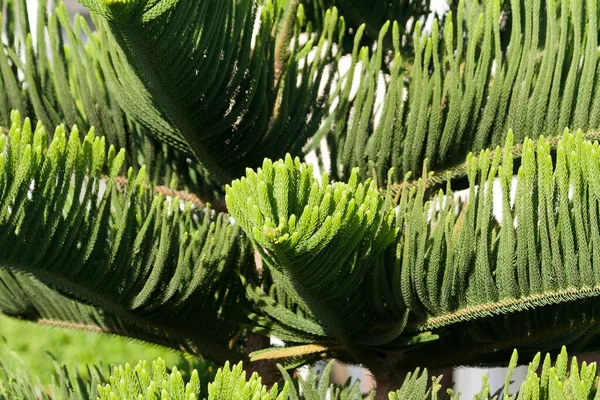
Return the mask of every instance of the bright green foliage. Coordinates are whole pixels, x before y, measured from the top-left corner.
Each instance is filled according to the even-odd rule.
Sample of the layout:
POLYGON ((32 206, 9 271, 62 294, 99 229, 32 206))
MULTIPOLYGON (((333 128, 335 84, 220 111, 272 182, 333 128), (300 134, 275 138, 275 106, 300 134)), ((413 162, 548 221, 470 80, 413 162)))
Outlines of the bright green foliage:
POLYGON ((265 386, 261 384, 261 379, 257 373, 253 373, 249 380, 246 380, 246 375, 241 362, 230 368, 228 361, 223 368, 219 368, 213 383, 208 384, 208 400, 283 400, 288 398, 288 386, 287 382, 279 393, 277 383, 270 390, 265 386))
MULTIPOLYGON (((194 400, 202 398, 214 400, 351 400, 362 397, 359 381, 338 385, 330 383, 332 360, 320 374, 316 368, 311 368, 306 378, 292 379, 286 371, 280 367, 285 382, 280 391, 278 383, 269 390, 262 384, 259 376, 255 372, 248 380, 241 363, 231 367, 228 362, 205 387, 196 370, 192 371, 190 378, 185 380, 177 369, 168 370, 163 360, 159 358, 151 363, 142 360, 133 368, 129 364, 112 368, 110 376, 106 379, 98 368, 89 368, 89 377, 85 379, 78 375, 71 377, 66 367, 55 364, 55 383, 44 388, 25 371, 21 362, 14 354, 4 354, 0 363, 0 399, 35 398, 46 400, 97 399, 146 400, 194 400), (201 397, 206 388, 208 394, 201 397)), ((570 363, 564 346, 554 363, 547 353, 540 370, 541 353, 537 353, 529 364, 526 379, 519 387, 518 393, 509 393, 511 378, 518 361, 517 351, 513 351, 502 392, 498 398, 506 400, 526 399, 531 400, 600 399, 600 391, 597 387, 598 379, 596 363, 578 363, 575 356, 570 363)), ((465 398, 449 388, 442 388, 439 382, 443 376, 429 377, 427 370, 418 369, 406 376, 399 389, 388 394, 389 400, 431 400, 440 399, 457 400, 465 398)), ((490 400, 496 398, 490 391, 487 376, 483 375, 480 393, 475 396, 474 400, 490 400)), ((368 398, 373 399, 375 394, 372 390, 368 398)))
POLYGON ((311 27, 306 28, 309 41, 301 44, 299 37, 304 28, 302 13, 294 8, 286 9, 284 0, 250 1, 193 2, 166 0, 134 0, 126 2, 101 0, 84 0, 84 4, 96 11, 102 46, 100 62, 110 90, 128 116, 146 127, 153 134, 173 147, 194 154, 221 183, 227 183, 250 165, 255 166, 266 156, 283 156, 287 151, 297 155, 327 114, 331 102, 327 96, 334 74, 325 75, 326 67, 335 65, 341 54, 333 55, 332 46, 343 32, 343 21, 339 20, 335 8, 327 13, 323 31, 318 39, 312 40, 311 27), (256 19, 261 21, 257 34, 252 37, 256 19), (314 47, 316 56, 309 62, 307 56, 314 47), (318 91, 322 84, 326 90, 318 91))
MULTIPOLYGON (((201 384, 197 371, 193 371, 189 382, 185 383, 179 371, 175 368, 169 373, 162 358, 149 365, 144 360, 134 367, 127 364, 123 367, 114 368, 107 384, 98 386, 99 400, 105 400, 117 399, 128 400, 154 399, 167 400, 194 400, 200 398, 201 384)), ((213 382, 208 384, 208 400, 283 400, 288 398, 288 384, 284 385, 283 389, 279 392, 277 383, 269 390, 261 382, 261 378, 255 373, 247 380, 241 362, 231 368, 228 361, 223 367, 218 370, 213 382)))
POLYGON ((169 373, 163 360, 159 358, 150 365, 144 361, 140 361, 134 368, 128 364, 113 369, 108 383, 98 386, 99 400, 110 400, 114 399, 131 400, 139 400, 143 399, 150 400, 195 400, 199 398, 200 392, 200 379, 196 370, 192 371, 190 381, 185 384, 180 372, 175 368, 169 373))
POLYGON ((101 371, 95 367, 88 367, 88 377, 84 378, 76 373, 74 378, 70 377, 66 367, 60 365, 54 361, 55 370, 54 375, 55 379, 53 384, 43 387, 38 380, 32 379, 22 362, 15 354, 3 351, 2 358, 0 361, 0 399, 5 400, 23 399, 56 400, 96 400, 98 395, 97 387, 103 380, 101 371))
MULTIPOLYGON (((123 151, 117 154, 112 147, 106 156, 103 138, 95 138, 91 131, 81 143, 75 128, 68 137, 60 126, 47 150, 45 131, 39 126, 33 133, 28 120, 21 124, 16 112, 9 136, 0 136, 0 148, 7 147, 0 155, 0 245, 0 263, 13 271, 30 273, 45 284, 77 300, 99 307, 127 327, 134 327, 135 336, 197 353, 202 351, 218 360, 230 355, 227 342, 237 331, 243 316, 240 305, 244 302, 236 270, 248 268, 250 253, 247 241, 240 237, 238 227, 231 226, 227 216, 188 203, 184 208, 177 198, 171 200, 153 193, 142 170, 136 177, 130 170, 127 190, 118 190, 114 182, 123 162, 123 151), (108 177, 101 175, 106 165, 108 177)), ((94 312, 86 309, 85 321, 96 319, 94 312)), ((58 312, 50 311, 50 317, 60 317, 58 312)))
POLYGON ((262 310, 265 316, 255 316, 257 324, 265 328, 273 326, 280 337, 297 341, 293 334, 298 330, 309 333, 302 341, 324 340, 321 336, 330 335, 343 342, 372 324, 369 314, 369 305, 364 300, 368 288, 364 283, 369 271, 395 236, 393 211, 383 208, 384 202, 374 182, 358 183, 358 171, 354 171, 349 183, 330 183, 326 173, 320 182, 313 177, 312 168, 289 156, 283 161, 272 162, 267 159, 256 172, 249 169, 246 176, 226 187, 226 201, 232 215, 260 252, 263 262, 268 266, 272 283, 268 297, 260 287, 247 286, 248 295, 257 303, 266 305, 262 310), (275 302, 294 307, 291 311, 276 307, 275 302))

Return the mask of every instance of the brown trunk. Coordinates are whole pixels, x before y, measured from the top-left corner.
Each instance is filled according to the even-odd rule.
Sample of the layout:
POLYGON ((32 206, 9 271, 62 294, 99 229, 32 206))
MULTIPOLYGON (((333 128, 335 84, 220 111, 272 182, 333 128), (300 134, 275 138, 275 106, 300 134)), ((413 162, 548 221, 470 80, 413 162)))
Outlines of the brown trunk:
MULTIPOLYGON (((262 383, 270 389, 270 388, 282 378, 276 366, 277 362, 276 360, 260 360, 262 361, 250 362, 244 366, 248 379, 255 371, 261 377, 262 383)), ((249 355, 250 353, 270 347, 270 338, 254 333, 249 333, 246 342, 246 355, 249 355)))

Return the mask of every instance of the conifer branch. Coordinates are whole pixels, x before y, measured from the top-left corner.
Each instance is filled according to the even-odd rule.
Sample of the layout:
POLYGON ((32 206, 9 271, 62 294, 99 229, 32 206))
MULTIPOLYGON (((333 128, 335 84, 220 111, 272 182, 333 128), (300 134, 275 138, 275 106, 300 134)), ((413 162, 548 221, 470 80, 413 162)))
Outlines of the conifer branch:
MULTIPOLYGON (((598 298, 600 292, 596 245, 600 243, 597 211, 600 206, 600 187, 594 179, 600 167, 600 144, 586 141, 581 131, 574 135, 565 131, 561 140, 526 140, 522 146, 514 148, 512 131, 508 135, 504 150, 482 151, 478 157, 469 154, 466 167, 470 190, 467 201, 456 203, 452 192, 441 192, 429 202, 424 198, 429 173, 419 180, 416 187, 403 187, 395 204, 389 196, 383 197, 372 182, 359 183, 358 171, 353 172, 350 182, 330 184, 327 174, 319 182, 311 176, 311 168, 289 158, 273 163, 266 159, 261 169, 247 172, 247 176, 228 187, 226 201, 231 212, 260 253, 273 279, 272 287, 246 289, 258 315, 251 318, 259 331, 285 338, 293 349, 294 343, 303 346, 334 341, 330 346, 343 346, 335 352, 377 369, 377 362, 359 357, 365 349, 408 354, 418 347, 418 354, 436 352, 451 365, 463 345, 473 351, 472 359, 484 363, 494 354, 477 353, 473 343, 482 340, 493 342, 495 351, 524 342, 512 338, 543 331, 540 339, 549 348, 555 344, 552 338, 564 318, 572 325, 595 318, 582 304, 598 298), (521 312, 533 309, 541 316, 570 305, 581 311, 558 314, 537 327, 514 322, 505 327, 501 321, 515 321, 521 312), (500 181, 502 204, 502 224, 493 215, 493 189, 496 178, 500 181), (521 155, 514 204, 510 202, 514 167, 513 151, 521 155), (335 307, 352 325, 338 325, 327 311, 335 307), (363 212, 374 225, 351 222, 363 212), (503 332, 501 341, 495 339, 488 326, 503 332), (369 247, 361 248, 359 243, 369 243, 369 247)), ((584 333, 573 328, 570 340, 576 340, 584 333)))
POLYGON ((132 1, 129 7, 103 0, 91 0, 84 2, 97 13, 96 23, 101 34, 99 60, 109 89, 127 115, 163 142, 184 152, 191 153, 222 185, 242 174, 246 167, 256 165, 266 156, 282 155, 286 152, 301 154, 304 145, 328 114, 333 99, 328 97, 335 74, 325 72, 336 66, 341 54, 333 51, 334 35, 342 36, 338 27, 342 25, 335 9, 327 13, 326 29, 314 38, 309 27, 298 26, 295 0, 284 8, 285 0, 270 0, 263 2, 227 0, 214 9, 206 3, 199 4, 161 0, 148 9, 143 0, 132 1), (303 29, 307 29, 308 42, 301 45, 300 38, 303 29), (311 51, 316 57, 307 57, 311 51))
MULTIPOLYGON (((510 26, 501 32, 503 10, 501 1, 476 2, 468 9, 464 0, 439 23, 435 20, 430 31, 424 32, 417 23, 412 38, 413 58, 402 53, 400 27, 391 23, 393 52, 384 57, 378 46, 376 52, 362 46, 358 34, 354 44, 351 68, 337 89, 342 93, 354 86, 359 87, 354 97, 341 96, 339 105, 327 126, 317 134, 311 148, 319 145, 321 138, 327 137, 330 151, 333 179, 347 180, 353 167, 359 167, 365 176, 375 177, 381 186, 401 182, 407 173, 417 174, 426 158, 431 169, 443 174, 434 176, 430 184, 443 184, 450 172, 452 179, 465 175, 463 161, 471 150, 476 153, 484 149, 502 145, 508 130, 513 129, 516 144, 521 144, 526 137, 537 139, 541 134, 553 137, 566 127, 595 133, 600 127, 600 92, 595 74, 598 61, 596 0, 589 0, 578 3, 581 7, 572 6, 566 1, 538 2, 511 2, 510 26), (395 168, 390 183, 386 173, 391 168, 395 168), (380 104, 374 100, 382 93, 384 97, 380 104), (360 74, 353 73, 360 67, 360 74)), ((378 43, 389 37, 389 24, 383 24, 379 34, 378 43)))
MULTIPOLYGON (((177 198, 184 202, 193 204, 199 207, 209 207, 218 212, 227 212, 224 202, 218 200, 214 201, 209 201, 201 199, 198 195, 181 190, 175 190, 163 185, 153 185, 153 191, 157 194, 177 198)), ((114 179, 118 189, 126 189, 130 184, 128 179, 122 176, 118 176, 114 179)), ((108 176, 103 175, 104 180, 108 179, 108 176)))
POLYGON ((103 138, 97 138, 89 131, 82 143, 75 128, 67 138, 63 127, 58 128, 47 150, 45 142, 46 134, 40 123, 33 133, 28 119, 22 125, 18 113, 14 113, 10 135, 0 137, 0 206, 1 246, 12 251, 0 252, 0 261, 6 268, 31 274, 51 288, 76 300, 103 309, 123 322, 127 326, 138 326, 150 332, 156 330, 157 341, 161 343, 161 336, 180 347, 221 360, 238 358, 237 354, 227 346, 230 338, 244 319, 242 289, 236 274, 240 271, 252 274, 251 251, 246 241, 223 213, 218 215, 209 209, 187 205, 182 209, 178 197, 168 202, 163 195, 157 195, 147 181, 143 167, 137 176, 130 170, 127 191, 116 191, 116 180, 124 160, 124 152, 117 154, 112 146, 106 155, 103 138), (105 168, 109 171, 107 180, 102 179, 105 168), (38 250, 34 254, 30 250, 33 246, 38 250), (207 327, 198 331, 200 325, 207 327))
MULTIPOLYGON (((433 193, 441 188, 445 188, 449 183, 452 187, 452 182, 458 179, 467 178, 467 163, 463 162, 445 170, 439 171, 432 171, 425 182, 425 188, 429 193, 433 193)), ((388 189, 394 196, 401 192, 404 187, 408 188, 417 187, 419 183, 419 179, 414 179, 390 185, 388 189)), ((522 154, 523 144, 516 144, 511 148, 511 153, 516 162, 517 166, 522 154)), ((589 131, 582 133, 583 139, 593 142, 600 139, 600 131, 589 131)), ((545 139, 550 146, 553 151, 563 137, 556 136, 545 139)), ((503 157, 503 154, 506 149, 502 148, 498 156, 503 157)), ((493 159, 495 153, 490 153, 490 163, 493 159)), ((534 143, 538 142, 534 139, 534 143)))

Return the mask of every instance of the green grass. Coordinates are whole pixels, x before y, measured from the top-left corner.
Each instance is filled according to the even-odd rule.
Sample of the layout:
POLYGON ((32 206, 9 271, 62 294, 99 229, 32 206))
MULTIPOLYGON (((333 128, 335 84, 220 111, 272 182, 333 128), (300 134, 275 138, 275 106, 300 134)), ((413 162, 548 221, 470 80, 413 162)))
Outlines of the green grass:
POLYGON ((43 383, 50 383, 54 370, 52 357, 72 370, 76 363, 82 372, 82 367, 87 364, 103 365, 105 371, 107 365, 123 364, 128 363, 134 365, 140 360, 151 361, 159 357, 163 358, 169 367, 177 366, 185 375, 194 368, 198 369, 202 376, 202 371, 209 372, 214 369, 206 361, 159 346, 152 345, 115 336, 54 328, 16 320, 5 316, 0 316, 0 337, 5 339, 0 341, 1 348, 15 352, 23 361, 26 367, 33 376, 38 376, 43 383))

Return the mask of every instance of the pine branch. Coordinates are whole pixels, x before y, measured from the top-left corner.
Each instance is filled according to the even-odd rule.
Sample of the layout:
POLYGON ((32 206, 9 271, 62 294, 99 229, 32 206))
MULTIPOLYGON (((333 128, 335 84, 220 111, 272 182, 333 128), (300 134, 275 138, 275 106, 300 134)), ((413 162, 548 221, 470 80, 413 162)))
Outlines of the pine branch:
POLYGON ((123 336, 190 352, 198 351, 191 346, 160 331, 155 330, 148 326, 128 324, 115 315, 97 308, 77 302, 52 290, 31 276, 0 269, 0 312, 23 321, 28 321, 60 328, 123 336))
POLYGON ((246 177, 235 181, 226 188, 226 202, 236 221, 249 236, 269 270, 273 283, 268 296, 260 288, 249 285, 246 293, 256 304, 260 317, 255 320, 257 325, 273 329, 273 334, 286 340, 302 342, 312 337, 320 341, 336 338, 350 352, 360 352, 350 338, 372 324, 367 302, 363 301, 366 287, 362 284, 372 265, 395 236, 392 211, 382 211, 383 202, 374 183, 359 183, 357 170, 348 184, 338 183, 329 185, 327 175, 322 176, 321 186, 312 175, 312 169, 288 156, 285 161, 272 162, 265 160, 263 167, 256 172, 248 170, 246 177))
MULTIPOLYGON (((427 177, 424 188, 433 195, 428 197, 432 197, 435 192, 440 189, 444 189, 449 185, 455 189, 454 182, 466 179, 467 175, 467 163, 465 162, 448 169, 440 171, 434 171, 427 177)), ((420 180, 416 179, 409 180, 405 178, 405 182, 390 185, 388 189, 398 197, 405 186, 408 189, 418 186, 420 180)), ((517 144, 512 147, 511 152, 512 156, 515 160, 515 166, 520 165, 520 159, 522 155, 523 144, 517 144)), ((600 139, 600 132, 594 131, 582 132, 582 139, 592 142, 600 139)), ((551 150, 555 150, 562 137, 556 136, 545 139, 550 146, 551 150)), ((502 157, 505 149, 501 149, 499 156, 502 157)), ((493 159, 494 153, 491 154, 490 163, 493 159)), ((429 164, 426 159, 425 164, 429 164)))
MULTIPOLYGON (((167 337, 196 353, 201 353, 218 360, 238 357, 229 348, 228 341, 238 331, 240 323, 245 320, 243 290, 236 274, 240 271, 251 277, 252 254, 247 242, 235 226, 231 226, 227 216, 187 204, 182 210, 179 198, 168 202, 163 195, 156 195, 147 181, 143 168, 136 177, 131 170, 128 179, 130 184, 125 192, 116 191, 116 178, 123 162, 124 152, 117 154, 112 146, 106 156, 103 138, 95 138, 90 132, 81 143, 75 129, 67 139, 63 128, 59 127, 48 149, 45 144, 46 135, 40 124, 33 134, 27 119, 22 126, 16 112, 6 148, 0 156, 0 248, 0 263, 11 270, 28 272, 50 287, 69 297, 107 311, 129 326, 138 326, 149 332, 158 331, 157 337, 167 337), (108 180, 101 179, 105 165, 108 170, 108 180)), ((5 149, 6 136, 1 136, 0 149, 5 149)))
POLYGON ((105 136, 107 145, 126 149, 125 169, 132 166, 137 173, 143 164, 151 181, 157 185, 175 185, 212 201, 221 194, 221 189, 193 159, 189 154, 161 145, 147 133, 145 128, 131 120, 118 105, 113 95, 108 89, 99 61, 98 34, 91 32, 84 18, 76 15, 72 23, 64 5, 60 1, 52 12, 46 13, 46 0, 38 3, 38 20, 37 43, 33 48, 31 37, 37 33, 31 31, 27 22, 29 18, 25 0, 5 1, 3 5, 5 21, 21 21, 20 29, 11 30, 11 26, 5 26, 3 33, 12 40, 0 43, 0 126, 10 128, 10 114, 12 109, 18 109, 23 117, 30 117, 34 122, 41 121, 51 136, 56 125, 77 126, 85 132, 93 126, 99 135, 105 136))
POLYGON ((373 183, 360 184, 355 170, 349 183, 330 183, 326 174, 318 184, 309 168, 290 158, 272 164, 268 159, 258 171, 249 170, 246 177, 228 186, 226 201, 231 212, 259 252, 273 279, 269 286, 246 288, 257 314, 250 317, 258 330, 284 339, 288 345, 315 345, 326 353, 361 361, 377 371, 379 362, 362 357, 368 349, 390 355, 403 354, 398 368, 412 368, 428 354, 436 354, 442 367, 466 360, 456 359, 464 348, 469 350, 469 363, 485 363, 512 346, 528 349, 529 343, 514 337, 537 337, 534 345, 551 349, 563 343, 577 343, 581 351, 593 351, 599 346, 586 332, 596 329, 599 274, 596 245, 600 245, 597 211, 600 206, 600 187, 593 178, 600 173, 600 145, 584 140, 582 132, 573 135, 566 132, 555 146, 556 160, 551 157, 552 142, 542 137, 536 142, 528 139, 523 144, 516 188, 512 190, 514 137, 510 131, 504 150, 482 151, 478 157, 468 156, 467 165, 470 193, 467 202, 456 202, 451 192, 438 194, 431 202, 425 202, 426 173, 414 188, 403 187, 395 208, 390 193, 384 199, 373 183), (501 183, 502 224, 492 214, 494 181, 501 183))
POLYGON ((293 8, 284 13, 283 0, 260 2, 227 0, 214 7, 211 2, 191 3, 183 1, 134 1, 125 6, 121 3, 101 0, 88 0, 83 3, 97 13, 96 23, 102 35, 100 42, 100 60, 110 93, 114 95, 126 114, 170 146, 193 154, 219 182, 226 183, 243 173, 244 168, 257 165, 265 156, 278 157, 288 152, 300 154, 305 143, 324 119, 333 100, 327 97, 335 74, 325 72, 336 65, 341 53, 333 54, 334 34, 342 31, 343 21, 338 21, 336 9, 327 14, 326 29, 314 39, 310 26, 303 32, 293 8), (301 33, 306 33, 309 39, 305 45, 300 43, 301 33), (257 19, 261 23, 256 33, 253 28, 257 19), (312 52, 316 57, 307 57, 312 52))
MULTIPOLYGON (((508 128, 513 130, 516 144, 522 143, 525 137, 536 138, 543 134, 551 138, 566 127, 592 132, 600 128, 597 68, 597 0, 588 0, 583 2, 526 0, 523 6, 520 1, 511 1, 510 14, 502 10, 502 2, 494 0, 486 2, 471 1, 467 10, 464 0, 459 3, 455 13, 449 12, 441 25, 434 21, 431 31, 426 33, 417 25, 412 41, 415 52, 413 59, 405 62, 400 56, 400 28, 393 24, 392 40, 395 51, 384 59, 379 48, 369 56, 369 49, 360 47, 358 36, 354 49, 351 69, 342 84, 347 90, 358 84, 356 95, 345 103, 342 99, 327 135, 331 155, 332 175, 335 180, 348 179, 351 169, 357 165, 366 176, 374 176, 382 186, 386 185, 388 169, 394 167, 393 183, 401 182, 407 172, 418 173, 425 159, 432 170, 463 173, 459 165, 470 151, 476 152, 503 144, 508 128), (507 44, 500 30, 507 17, 510 35, 507 44), (385 92, 382 105, 375 104, 375 97, 385 92), (383 71, 391 71, 383 75, 385 84, 378 84, 383 71), (360 74, 353 74, 360 67, 360 74)), ((389 36, 388 26, 383 25, 378 42, 389 36)))
MULTIPOLYGON (((397 242, 395 254, 402 254, 401 262, 395 264, 391 260, 386 274, 394 279, 384 284, 389 287, 380 293, 393 292, 394 304, 404 304, 395 314, 399 319, 405 306, 414 315, 413 322, 408 324, 406 333, 411 332, 418 326, 424 331, 440 332, 440 340, 420 348, 418 360, 431 351, 451 364, 458 362, 485 363, 494 358, 492 354, 514 346, 527 349, 530 345, 526 339, 534 341, 536 347, 555 348, 560 344, 578 342, 594 325, 595 318, 588 308, 597 301, 596 240, 597 187, 594 178, 597 167, 597 145, 584 140, 581 132, 576 135, 566 133, 556 147, 556 161, 552 160, 550 143, 542 137, 536 144, 530 140, 525 140, 515 193, 510 191, 513 169, 512 153, 497 149, 491 159, 489 151, 482 152, 479 158, 470 157, 467 163, 470 188, 469 201, 455 204, 451 193, 442 193, 430 203, 425 203, 419 195, 424 189, 424 181, 419 182, 418 190, 402 190, 398 215, 403 215, 403 238, 397 242), (498 224, 492 213, 492 189, 496 176, 500 180, 502 203, 502 223, 498 224), (469 360, 459 360, 462 346, 469 351, 469 360), (430 215, 428 223, 423 224, 422 215, 430 215), (401 283, 401 291, 396 288, 395 278, 401 283), (512 192, 516 200, 514 206, 510 201, 512 192), (424 246, 419 247, 419 238, 424 238, 424 246), (479 348, 484 337, 486 349, 479 348), (559 334, 561 324, 566 330, 559 334)), ((580 346, 580 351, 593 351, 597 346, 588 339, 580 346)), ((511 133, 505 149, 513 148, 511 133)), ((416 353, 402 361, 410 364, 416 353)))

